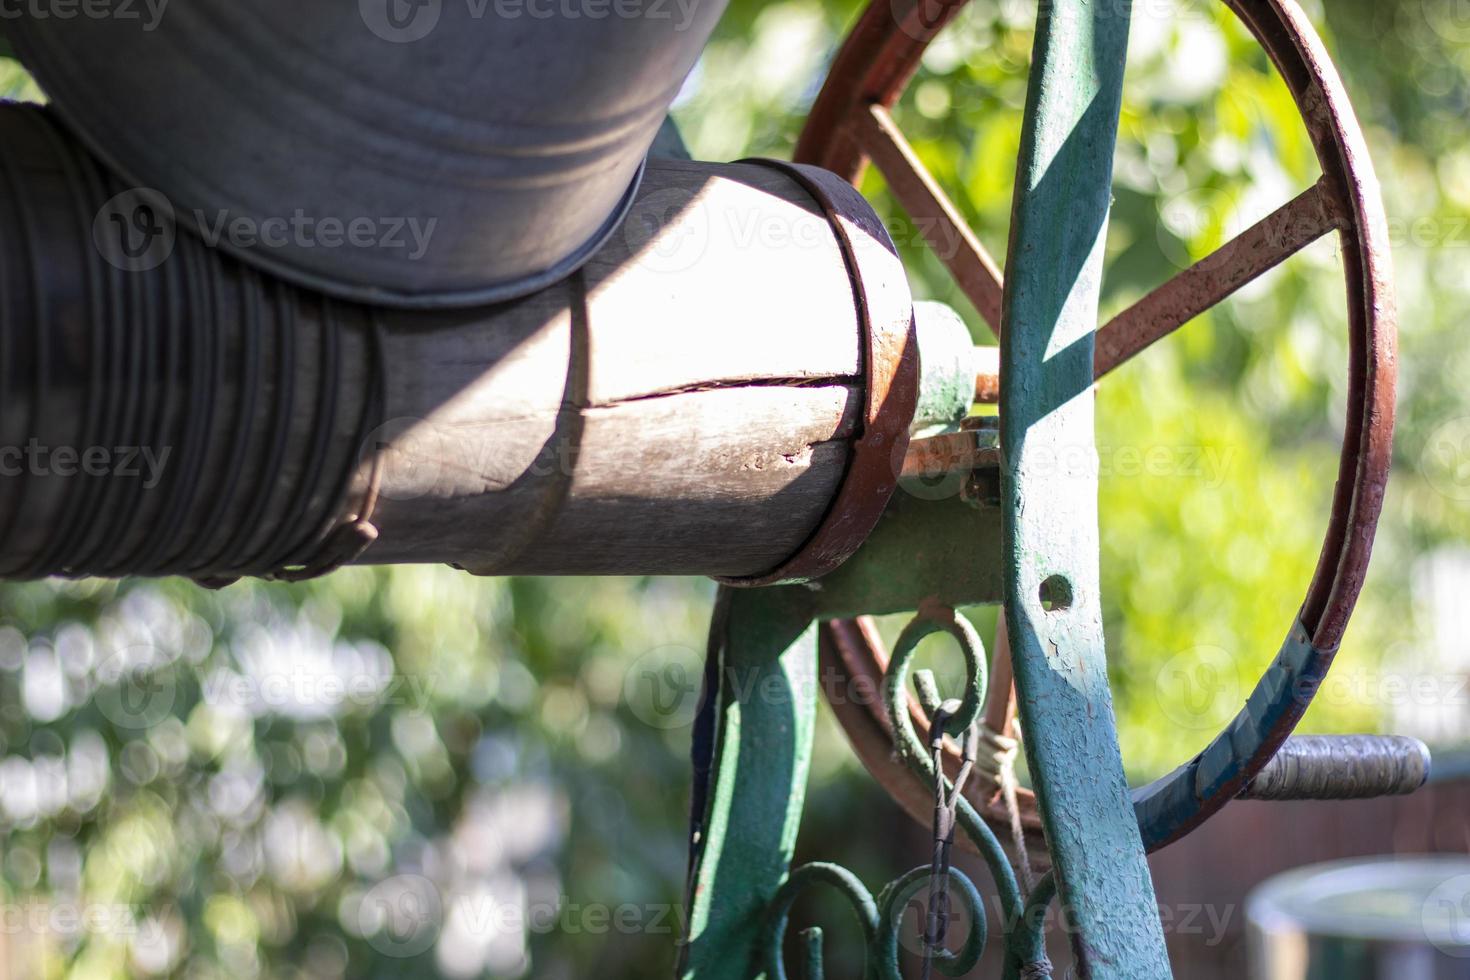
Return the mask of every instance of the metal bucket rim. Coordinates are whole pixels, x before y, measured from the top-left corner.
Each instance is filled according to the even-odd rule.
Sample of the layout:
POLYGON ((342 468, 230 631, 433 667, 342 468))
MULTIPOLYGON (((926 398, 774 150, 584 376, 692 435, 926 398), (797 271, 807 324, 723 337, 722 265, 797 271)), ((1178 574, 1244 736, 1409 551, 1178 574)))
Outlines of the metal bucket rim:
POLYGON ((1251 893, 1247 901, 1247 919, 1253 927, 1271 932, 1289 932, 1382 942, 1430 943, 1467 949, 1458 937, 1437 935, 1422 922, 1399 921, 1368 913, 1345 916, 1339 910, 1329 912, 1317 906, 1315 899, 1330 895, 1367 891, 1374 882, 1364 879, 1391 869, 1437 875, 1448 881, 1470 873, 1470 858, 1464 855, 1425 853, 1343 859, 1302 866, 1271 876, 1251 893), (1339 883, 1355 875, 1356 887, 1344 889, 1339 883))
MULTIPOLYGON (((411 291, 381 287, 322 274, 260 249, 241 248, 224 236, 212 244, 192 219, 181 219, 174 207, 175 225, 194 237, 260 271, 299 287, 347 301, 396 309, 417 310, 469 308, 519 300, 566 279, 592 258, 617 230, 632 206, 646 170, 649 151, 645 152, 624 192, 601 226, 582 245, 548 268, 523 276, 465 289, 411 291)), ((132 185, 133 190, 155 192, 171 202, 169 190, 141 181, 94 137, 81 116, 71 113, 71 99, 63 103, 51 97, 43 78, 52 66, 38 63, 23 32, 4 32, 16 48, 17 55, 47 93, 46 104, 109 173, 132 185)))
MULTIPOLYGON (((340 280, 307 270, 260 250, 237 247, 226 238, 221 238, 217 248, 258 269, 293 284, 343 300, 400 309, 449 309, 491 305, 521 299, 565 280, 593 257, 621 225, 636 198, 648 163, 646 155, 639 164, 627 189, 602 226, 582 246, 551 267, 527 276, 464 290, 410 292, 340 280)), ((178 225, 196 237, 204 237, 191 219, 178 225)))
MULTIPOLYGON (((648 156, 646 152, 622 197, 602 225, 582 246, 549 268, 530 275, 464 290, 410 292, 340 280, 307 270, 257 249, 240 248, 223 236, 212 245, 193 220, 178 220, 175 207, 175 225, 202 241, 207 248, 215 248, 288 283, 351 302, 402 309, 451 309, 490 305, 520 299, 565 280, 593 257, 617 230, 631 208, 646 171, 648 156)), ((61 104, 50 100, 46 104, 66 126, 109 171, 140 190, 147 186, 116 161, 61 104)), ((156 187, 156 191, 168 200, 168 190, 156 187)))

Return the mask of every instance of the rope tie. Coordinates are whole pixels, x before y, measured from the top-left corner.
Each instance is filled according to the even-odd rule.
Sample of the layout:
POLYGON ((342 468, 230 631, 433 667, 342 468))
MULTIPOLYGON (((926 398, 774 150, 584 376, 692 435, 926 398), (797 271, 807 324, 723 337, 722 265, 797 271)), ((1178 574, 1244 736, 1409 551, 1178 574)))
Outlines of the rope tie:
POLYGON ((1039 959, 1022 965, 1019 975, 1019 980, 1052 980, 1053 966, 1049 959, 1044 956, 1039 959))
POLYGON ((982 746, 985 750, 976 759, 977 768, 999 786, 1007 773, 1014 774, 1014 765, 1020 746, 1019 740, 999 733, 982 722, 980 726, 980 735, 982 746))
POLYGON ((1015 774, 1015 765, 1021 744, 1019 739, 1001 734, 982 722, 979 727, 982 749, 976 760, 977 767, 991 779, 1000 790, 1007 815, 1017 869, 1025 896, 1029 896, 1035 885, 1035 875, 1030 863, 1017 796, 1018 784, 1015 774))

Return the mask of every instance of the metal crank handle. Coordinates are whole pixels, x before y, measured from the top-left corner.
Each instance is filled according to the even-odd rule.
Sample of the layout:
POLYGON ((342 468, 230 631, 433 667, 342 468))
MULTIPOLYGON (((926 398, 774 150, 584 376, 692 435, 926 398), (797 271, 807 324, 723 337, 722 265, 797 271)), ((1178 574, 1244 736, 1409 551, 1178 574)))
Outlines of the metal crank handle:
POLYGON ((1418 739, 1401 736, 1354 735, 1350 736, 1295 736, 1287 739, 1273 759, 1240 793, 1240 799, 1273 800, 1332 800, 1363 799, 1413 793, 1426 782, 1432 762, 1428 748, 1418 739))

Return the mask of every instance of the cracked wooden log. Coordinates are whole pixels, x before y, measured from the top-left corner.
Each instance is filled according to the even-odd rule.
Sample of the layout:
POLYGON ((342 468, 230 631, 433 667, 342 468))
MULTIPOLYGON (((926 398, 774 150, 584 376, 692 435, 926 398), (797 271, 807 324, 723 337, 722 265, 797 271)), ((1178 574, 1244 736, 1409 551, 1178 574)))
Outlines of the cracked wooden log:
POLYGON ((333 532, 365 516, 375 533, 340 559, 366 563, 446 562, 484 573, 755 575, 796 553, 822 520, 843 478, 863 418, 861 278, 822 206, 788 173, 764 166, 653 161, 626 225, 582 270, 555 287, 513 304, 455 311, 394 312, 336 302, 273 280, 174 227, 166 198, 131 188, 88 155, 44 109, 0 107, 0 228, 8 229, 0 263, 0 576, 185 574, 204 579, 314 567, 333 532))
POLYGON ((822 517, 841 479, 861 409, 859 327, 843 259, 832 240, 797 249, 751 278, 752 264, 766 265, 764 250, 737 237, 733 216, 771 213, 816 232, 826 224, 777 173, 741 167, 714 181, 694 167, 668 165, 649 176, 675 182, 639 200, 655 202, 674 244, 644 246, 639 233, 617 240, 573 280, 501 313, 491 329, 473 321, 424 332, 417 316, 409 329, 389 329, 384 342, 394 396, 389 399, 380 540, 364 557, 376 561, 451 561, 476 571, 551 574, 647 571, 749 575, 775 565, 798 548, 822 517), (686 192, 703 194, 699 207, 682 208, 686 192), (470 526, 487 531, 464 540, 470 526))

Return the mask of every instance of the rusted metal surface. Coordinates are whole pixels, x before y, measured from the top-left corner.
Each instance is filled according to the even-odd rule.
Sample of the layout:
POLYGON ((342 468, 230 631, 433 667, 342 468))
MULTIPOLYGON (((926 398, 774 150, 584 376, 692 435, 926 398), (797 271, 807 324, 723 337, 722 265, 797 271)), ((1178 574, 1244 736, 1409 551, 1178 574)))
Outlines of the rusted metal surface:
MULTIPOLYGON (((1338 75, 1304 13, 1290 0, 1225 0, 1262 46, 1290 87, 1324 173, 1316 184, 1209 256, 1156 289, 1099 330, 1094 369, 1098 378, 1324 234, 1340 231, 1351 345, 1345 436, 1331 516, 1318 566, 1300 614, 1311 652, 1310 671, 1325 670, 1337 648, 1365 575, 1388 472, 1393 416, 1396 329, 1386 224, 1376 181, 1362 136, 1338 75)), ((797 147, 798 159, 819 164, 856 181, 870 153, 902 205, 923 210, 914 218, 940 220, 957 212, 906 145, 888 113, 915 71, 925 47, 958 12, 963 3, 904 4, 896 9, 879 0, 866 10, 836 58, 797 147)), ((1201 799, 1191 792, 1187 807, 1148 838, 1151 849, 1178 838, 1225 804, 1268 761, 1305 711, 1308 698, 1298 698, 1263 717, 1267 727, 1221 770, 1228 777, 1201 799)), ((999 401, 999 359, 977 359, 976 402, 999 401)), ((830 626, 847 638, 849 661, 880 656, 859 624, 830 626)), ((902 782, 897 773, 889 773, 884 785, 902 782)))
POLYGON ((1095 376, 1099 378, 1150 345, 1179 328, 1314 241, 1341 226, 1341 217, 1326 182, 1320 181, 1224 245, 1158 287, 1108 322, 1098 332, 1094 363, 1095 376))
POLYGON ((1000 367, 999 347, 977 347, 975 363, 977 368, 975 382, 974 401, 979 404, 996 404, 999 400, 1000 385, 999 381, 1000 367))
POLYGON ((1008 633, 1003 608, 998 618, 992 652, 990 676, 990 688, 988 692, 984 724, 992 731, 1013 738, 1016 710, 1013 667, 1008 633))
POLYGON ((1350 349, 1345 433, 1331 516, 1316 572, 1291 635, 1249 702, 1224 733, 1196 758, 1140 792, 1140 801, 1174 799, 1145 816, 1143 832, 1152 850, 1183 837, 1236 796, 1271 759, 1304 714, 1336 652, 1366 573, 1390 465, 1396 373, 1396 320, 1387 229, 1376 177, 1360 130, 1339 76, 1304 12, 1289 0, 1229 0, 1229 5, 1265 49, 1284 78, 1303 117, 1323 171, 1322 184, 1331 191, 1343 222, 1340 240, 1346 282, 1350 349), (1205 785, 1199 781, 1198 771, 1207 767, 1214 774, 1205 785))
POLYGON ((899 479, 920 479, 931 480, 952 474, 965 474, 980 467, 994 467, 999 464, 1000 456, 997 431, 992 428, 967 427, 958 431, 911 441, 904 459, 899 479))
POLYGON ((984 248, 952 202, 924 167, 885 106, 875 103, 853 114, 852 128, 861 145, 884 176, 894 196, 910 215, 923 218, 917 229, 946 267, 988 325, 998 336, 1001 322, 1002 281, 998 264, 984 248))
POLYGON ((863 432, 853 445, 852 457, 837 495, 818 529, 796 554, 772 571, 756 577, 719 579, 727 585, 749 587, 810 580, 832 571, 859 548, 878 521, 898 484, 899 461, 903 459, 919 399, 920 370, 912 299, 896 249, 869 203, 849 184, 820 168, 771 160, 758 162, 790 172, 805 186, 830 217, 846 256, 863 325, 865 399, 863 432))
MULTIPOLYGON (((1224 300, 1250 282, 1326 234, 1345 227, 1345 217, 1324 178, 1204 258, 1155 289, 1105 324, 1098 332, 1094 360, 1094 377, 1099 378, 1224 300)), ((999 399, 999 360, 978 367, 976 382, 976 402, 993 403, 999 399)))
POLYGON ((1325 176, 1350 222, 1340 238, 1346 277, 1351 348, 1344 448, 1328 536, 1301 614, 1318 649, 1336 651, 1365 576, 1390 465, 1396 373, 1396 314, 1388 233, 1377 179, 1359 126, 1338 73, 1302 9, 1287 0, 1234 0, 1229 4, 1265 48, 1288 85, 1305 122, 1325 176))
POLYGON ((836 57, 799 138, 793 159, 823 167, 855 183, 861 174, 866 157, 847 129, 856 110, 873 102, 892 107, 914 73, 928 44, 963 8, 967 0, 877 0, 866 8, 836 57))

